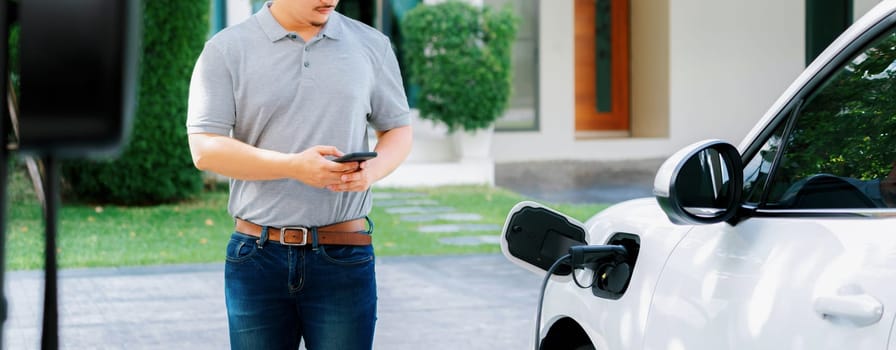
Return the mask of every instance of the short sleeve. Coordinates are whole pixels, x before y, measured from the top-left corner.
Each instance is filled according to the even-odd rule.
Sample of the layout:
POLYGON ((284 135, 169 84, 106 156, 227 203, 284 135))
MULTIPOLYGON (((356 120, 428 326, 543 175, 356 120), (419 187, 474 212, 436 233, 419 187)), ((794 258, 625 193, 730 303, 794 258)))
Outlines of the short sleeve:
POLYGON ((235 105, 233 85, 233 79, 224 57, 220 50, 208 41, 197 61, 191 78, 188 101, 187 122, 187 133, 211 133, 229 136, 235 122, 235 105))
POLYGON ((375 130, 382 131, 404 126, 410 125, 410 116, 408 104, 404 89, 397 59, 388 38, 384 37, 385 44, 380 67, 377 71, 377 78, 374 84, 371 101, 371 114, 367 119, 375 130))

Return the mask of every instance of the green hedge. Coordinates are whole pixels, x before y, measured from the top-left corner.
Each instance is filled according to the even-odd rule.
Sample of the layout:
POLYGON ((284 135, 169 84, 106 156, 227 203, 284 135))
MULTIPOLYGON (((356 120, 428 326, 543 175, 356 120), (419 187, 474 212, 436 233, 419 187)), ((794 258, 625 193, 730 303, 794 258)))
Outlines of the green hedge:
POLYGON ((202 175, 193 167, 186 138, 185 123, 189 83, 193 66, 208 36, 210 2, 205 0, 143 0, 143 34, 138 103, 129 143, 119 158, 113 161, 74 161, 63 164, 63 174, 68 196, 72 195, 80 201, 128 204, 151 204, 174 201, 196 195, 202 188, 202 175))
POLYGON ((487 6, 477 7, 460 1, 449 1, 434 5, 419 5, 406 13, 401 25, 405 57, 411 81, 421 87, 416 105, 422 117, 442 122, 452 131, 459 129, 470 131, 486 128, 502 115, 508 105, 512 84, 511 67, 512 45, 515 39, 518 19, 508 6, 497 12, 487 6))

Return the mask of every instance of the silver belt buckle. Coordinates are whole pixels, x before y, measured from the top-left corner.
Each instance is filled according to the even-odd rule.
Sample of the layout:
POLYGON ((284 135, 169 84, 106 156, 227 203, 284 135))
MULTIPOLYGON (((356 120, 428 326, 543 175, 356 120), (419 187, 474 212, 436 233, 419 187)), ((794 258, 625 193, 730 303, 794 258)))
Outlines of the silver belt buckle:
POLYGON ((280 244, 290 246, 303 246, 307 245, 308 241, 308 228, 304 227, 283 227, 279 229, 281 233, 279 239, 280 244), (285 236, 286 230, 295 230, 302 231, 302 241, 299 243, 291 243, 285 242, 285 236))

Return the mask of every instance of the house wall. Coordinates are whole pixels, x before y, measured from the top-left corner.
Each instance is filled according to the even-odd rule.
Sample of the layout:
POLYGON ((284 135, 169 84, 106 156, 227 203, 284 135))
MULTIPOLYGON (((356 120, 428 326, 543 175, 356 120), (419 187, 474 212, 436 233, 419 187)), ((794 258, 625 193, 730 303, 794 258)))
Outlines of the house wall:
POLYGON ((227 0, 227 21, 228 25, 232 25, 237 24, 241 22, 247 18, 252 15, 252 9, 250 4, 248 0, 227 0))
POLYGON ((712 2, 697 0, 674 0, 670 10, 670 83, 670 100, 671 138, 680 146, 705 138, 718 138, 737 144, 777 98, 804 69, 805 41, 805 1, 756 0, 747 2, 736 1, 712 2))
POLYGON ((670 127, 669 112, 669 90, 670 86, 669 75, 669 2, 665 0, 658 1, 631 1, 630 41, 632 54, 630 58, 631 68, 631 126, 632 136, 636 138, 655 138, 668 136, 670 127))
POLYGON ((854 20, 856 20, 869 11, 873 7, 878 4, 882 0, 854 0, 853 6, 854 10, 853 12, 854 16, 854 20))
MULTIPOLYGON (((539 82, 540 130, 531 132, 503 132, 495 135, 492 153, 496 162, 512 162, 567 159, 572 160, 612 160, 658 158, 665 157, 687 144, 706 138, 718 138, 737 144, 777 98, 804 69, 805 39, 805 2, 801 0, 708 1, 698 0, 631 1, 631 34, 632 136, 620 138, 576 138, 574 127, 573 1, 540 1, 539 82)), ((859 17, 876 4, 878 0, 855 0, 855 18, 859 17)))

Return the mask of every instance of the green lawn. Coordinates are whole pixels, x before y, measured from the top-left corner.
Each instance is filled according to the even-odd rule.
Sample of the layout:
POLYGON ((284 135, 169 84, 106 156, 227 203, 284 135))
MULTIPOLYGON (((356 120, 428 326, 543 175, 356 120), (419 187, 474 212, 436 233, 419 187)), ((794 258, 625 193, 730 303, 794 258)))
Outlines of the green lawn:
MULTIPOLYGON (((377 253, 381 255, 426 255, 500 252, 500 247, 496 244, 484 244, 473 246, 444 245, 439 242, 439 238, 463 236, 498 235, 500 230, 488 231, 435 234, 419 232, 421 226, 464 223, 453 221, 411 222, 402 219, 401 215, 389 215, 386 206, 376 204, 386 200, 374 200, 374 207, 371 217, 376 223, 374 242, 377 253)), ((490 224, 502 226, 510 209, 519 202, 528 198, 504 189, 482 186, 451 186, 413 189, 374 189, 379 195, 393 193, 408 193, 420 194, 422 199, 427 199, 437 203, 432 205, 456 208, 458 213, 472 213, 481 215, 484 219, 473 223, 480 224, 490 224)), ((547 204, 583 221, 606 206, 601 204, 547 204)))
MULTIPOLYGON (((59 265, 63 268, 194 263, 223 261, 223 250, 233 229, 233 223, 226 211, 227 193, 222 191, 209 191, 194 199, 175 204, 144 207, 131 207, 84 205, 64 205, 60 213, 60 228, 58 246, 59 265)), ((420 226, 459 223, 455 221, 411 222, 402 219, 402 214, 388 214, 385 207, 376 204, 394 201, 391 197, 412 196, 411 200, 425 200, 434 206, 455 208, 458 213, 476 213, 483 217, 477 224, 502 225, 509 210, 513 205, 526 198, 504 189, 481 186, 461 186, 411 189, 374 189, 378 194, 371 217, 375 222, 374 245, 379 256, 410 255, 429 255, 500 252, 498 244, 485 244, 466 246, 442 244, 438 239, 447 237, 499 235, 498 231, 447 233, 419 233, 420 226)), ((22 173, 13 172, 10 193, 6 264, 9 270, 37 269, 43 266, 43 227, 40 208, 22 173)), ((547 204, 583 221, 607 205, 598 204, 547 204)))

